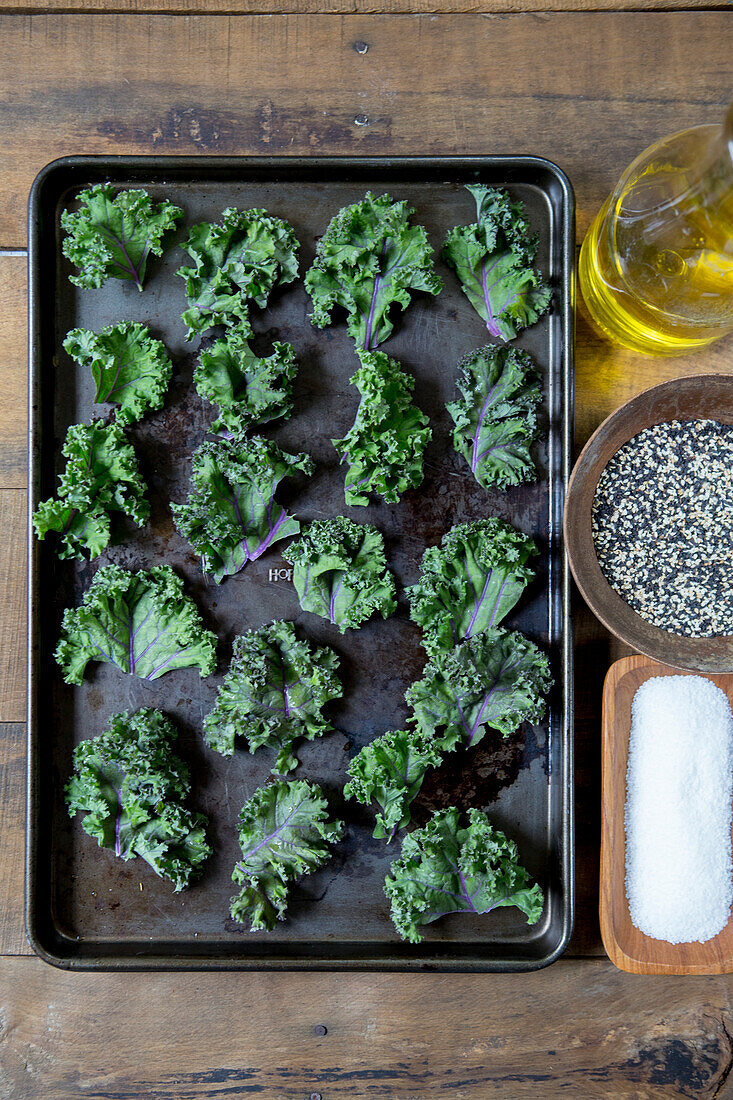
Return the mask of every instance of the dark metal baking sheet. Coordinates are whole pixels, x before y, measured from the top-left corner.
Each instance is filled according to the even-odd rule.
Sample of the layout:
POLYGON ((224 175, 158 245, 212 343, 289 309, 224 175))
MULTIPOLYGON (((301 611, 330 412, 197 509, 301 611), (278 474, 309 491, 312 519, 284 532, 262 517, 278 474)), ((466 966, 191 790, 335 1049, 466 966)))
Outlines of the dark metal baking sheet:
POLYGON ((571 641, 561 519, 573 427, 572 351, 573 333, 574 206, 571 186, 555 165, 534 157, 355 159, 78 158, 59 160, 39 174, 30 198, 31 508, 54 491, 66 426, 95 414, 91 380, 60 347, 67 331, 78 325, 95 328, 125 319, 146 321, 173 354, 175 373, 166 407, 130 430, 152 498, 152 522, 141 531, 123 524, 115 544, 94 563, 59 562, 53 538, 30 546, 29 777, 27 868, 27 927, 31 945, 47 961, 70 968, 226 967, 522 970, 547 965, 565 949, 573 922, 573 868, 571 641), (85 185, 108 179, 122 187, 139 185, 184 207, 186 224, 217 218, 226 206, 261 206, 292 221, 301 242, 302 271, 311 263, 317 238, 338 208, 361 197, 367 188, 411 201, 438 254, 448 227, 471 220, 473 204, 462 184, 477 180, 506 187, 522 202, 540 241, 538 262, 554 291, 551 313, 517 340, 540 363, 545 381, 546 442, 538 448, 538 483, 487 495, 452 449, 445 403, 453 396, 458 361, 486 340, 485 328, 462 294, 452 273, 437 262, 446 287, 436 300, 418 296, 382 348, 416 375, 416 402, 430 414, 435 436, 426 453, 426 482, 396 506, 344 509, 343 477, 329 438, 343 435, 353 421, 358 395, 348 380, 358 364, 343 322, 319 333, 307 320, 309 304, 302 282, 278 295, 272 306, 253 318, 264 349, 272 338, 293 342, 300 361, 295 416, 265 432, 288 449, 309 451, 319 463, 316 476, 305 484, 285 483, 283 495, 302 520, 345 513, 380 526, 400 588, 416 579, 422 552, 455 523, 496 513, 537 537, 541 552, 536 578, 509 621, 549 650, 555 679, 548 720, 505 741, 491 735, 472 752, 456 753, 427 781, 412 816, 421 824, 436 807, 479 805, 518 842, 523 861, 546 893, 545 914, 532 929, 516 909, 501 909, 484 918, 450 917, 427 927, 422 945, 407 945, 394 934, 381 884, 399 845, 372 840, 373 812, 341 800, 348 757, 379 733, 405 724, 404 690, 419 675, 425 658, 403 594, 396 616, 342 636, 328 622, 300 611, 292 586, 271 573, 283 564, 279 546, 219 587, 203 577, 198 561, 173 527, 169 503, 186 497, 191 457, 214 413, 190 384, 198 345, 184 341, 184 282, 174 274, 186 255, 175 246, 151 264, 145 292, 114 280, 95 292, 72 287, 60 249, 59 213, 85 185), (199 731, 228 664, 233 635, 277 617, 293 619, 312 640, 332 645, 341 656, 345 695, 330 711, 335 732, 301 748, 298 776, 322 783, 334 812, 349 824, 332 861, 293 889, 287 920, 272 934, 252 934, 229 920, 238 810, 269 774, 273 755, 266 750, 223 758, 205 748, 199 731), (124 863, 96 845, 66 813, 62 797, 74 743, 101 732, 113 712, 159 705, 180 727, 179 751, 193 769, 193 804, 210 816, 214 853, 199 883, 177 896, 139 860, 124 863), (53 659, 63 608, 78 604, 98 566, 110 561, 136 568, 171 562, 220 640, 218 673, 203 682, 192 669, 170 673, 152 684, 97 664, 80 688, 65 686, 53 659))

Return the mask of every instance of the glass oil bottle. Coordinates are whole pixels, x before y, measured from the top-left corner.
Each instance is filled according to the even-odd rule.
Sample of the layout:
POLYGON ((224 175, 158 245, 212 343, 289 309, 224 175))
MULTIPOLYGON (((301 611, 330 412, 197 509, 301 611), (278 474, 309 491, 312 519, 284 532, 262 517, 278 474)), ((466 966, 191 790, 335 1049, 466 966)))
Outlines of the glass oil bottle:
POLYGON ((580 286, 589 315, 601 333, 623 346, 649 355, 677 355, 705 345, 733 330, 733 103, 724 126, 699 126, 668 137, 647 149, 631 164, 593 222, 585 238, 580 255, 580 286))

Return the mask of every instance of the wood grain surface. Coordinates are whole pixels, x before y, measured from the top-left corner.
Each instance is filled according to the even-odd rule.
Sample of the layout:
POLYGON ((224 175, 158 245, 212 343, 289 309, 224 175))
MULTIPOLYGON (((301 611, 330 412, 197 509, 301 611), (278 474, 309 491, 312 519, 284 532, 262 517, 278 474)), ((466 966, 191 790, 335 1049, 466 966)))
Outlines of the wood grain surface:
POLYGON ((25 722, 26 677, 26 589, 27 548, 26 491, 0 490, 0 544, 2 548, 2 569, 0 573, 0 691, 0 722, 25 722))
POLYGON ((3 200, 0 204, 0 247, 24 244, 27 194, 36 172, 52 158, 71 153, 263 154, 268 153, 535 153, 548 156, 568 172, 577 191, 580 234, 626 164, 652 140, 689 125, 722 120, 730 91, 731 22, 727 11, 515 15, 203 17, 76 15, 2 16, 0 22, 3 62, 0 66, 0 146, 3 158, 3 200))
POLYGON ((378 3, 374 0, 272 0, 271 4, 263 0, 0 0, 0 12, 23 14, 53 13, 196 14, 343 14, 348 15, 395 14, 498 13, 564 11, 635 10, 642 6, 647 10, 706 10, 727 8, 727 0, 648 0, 641 6, 638 0, 382 0, 378 3))
MULTIPOLYGON (((0 723, 0 955, 33 955, 25 936, 23 910, 24 870, 25 753, 25 724, 0 723)), ((0 960, 0 999, 3 991, 4 963, 0 960)), ((2 1058, 0 1045, 0 1083, 2 1080, 2 1058)))
POLYGON ((0 270, 2 274, 2 305, 0 315, 0 489, 25 487, 27 482, 27 305, 27 259, 25 255, 0 255, 0 270))
POLYGON ((630 977, 599 961, 561 962, 544 971, 522 976, 412 975, 124 974, 72 974, 56 971, 34 960, 5 960, 0 1000, 0 1097, 27 1100, 203 1100, 210 1097, 260 1097, 264 1100, 363 1100, 368 1097, 419 1100, 440 1096, 455 1100, 543 1100, 557 1096, 586 1100, 663 1100, 680 1097, 729 1100, 732 1051, 728 1030, 730 985, 725 979, 630 977))
MULTIPOLYGON (((730 13, 712 11, 369 17, 373 0, 273 0, 267 12, 298 8, 298 16, 229 18, 224 12, 263 10, 260 0, 123 0, 0 0, 0 17, 0 171, 0 248, 24 246, 27 191, 37 170, 56 156, 72 153, 377 153, 530 152, 551 157, 569 172, 578 193, 580 236, 626 162, 653 140, 680 127, 721 119, 730 87, 730 13), (153 10, 220 14, 189 18, 132 14, 153 10), (61 11, 118 11, 130 14, 64 15, 61 11), (355 14, 309 16, 328 9, 355 14)), ((22 951, 22 724, 0 724, 0 954, 0 1100, 195 1100, 217 1096, 293 1100, 377 1097, 464 1100, 575 1097, 579 1100, 655 1100, 674 1097, 733 1100, 732 978, 647 978, 617 972, 607 960, 570 958, 538 974, 513 976, 417 975, 68 974, 15 954, 22 951)), ((0 673, 0 715, 23 716, 18 639, 24 639, 24 259, 0 256, 5 309, 0 310, 0 486, 2 493, 0 628, 13 672, 0 673)), ((573 953, 601 952, 597 917, 600 820, 600 701, 604 672, 624 652, 576 598, 576 845, 578 905, 573 953)), ((578 448, 603 417, 633 394, 668 377, 730 365, 733 343, 729 340, 694 358, 654 362, 614 349, 592 333, 579 316, 576 395, 578 448)), ((489 0, 493 10, 697 6, 694 0, 489 0)), ((464 10, 476 0, 382 0, 380 10, 464 10)))
MULTIPOLYGON (((659 975, 726 974, 733 972, 733 915, 720 933, 705 943, 672 944, 646 936, 632 924, 625 887, 625 829, 624 814, 629 741, 631 726, 633 697, 642 684, 651 677, 693 675, 638 655, 632 655, 614 663, 609 670, 604 687, 603 705, 601 874, 600 879, 600 926, 605 949, 615 965, 630 973, 659 975)), ((733 675, 707 675, 724 692, 733 707, 733 675)))

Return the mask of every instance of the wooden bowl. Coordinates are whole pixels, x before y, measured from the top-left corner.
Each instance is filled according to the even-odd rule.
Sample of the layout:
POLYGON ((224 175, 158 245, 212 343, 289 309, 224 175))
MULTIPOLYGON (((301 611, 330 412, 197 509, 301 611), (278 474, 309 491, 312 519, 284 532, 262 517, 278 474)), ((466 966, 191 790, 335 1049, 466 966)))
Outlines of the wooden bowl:
POLYGON ((670 420, 712 419, 733 425, 733 375, 716 374, 685 377, 666 382, 643 392, 624 405, 603 422, 584 447, 573 470, 567 491, 564 516, 564 539, 570 566, 577 585, 585 601, 604 626, 634 650, 679 669, 715 673, 733 672, 733 635, 710 638, 691 638, 674 634, 645 621, 612 589, 601 571, 594 548, 591 526, 591 509, 599 479, 607 463, 620 448, 643 429, 670 420))
MULTIPOLYGON (((613 663, 606 677, 603 701, 602 798, 600 897, 600 924, 603 943, 609 958, 620 969, 633 973, 658 974, 720 974, 733 972, 733 915, 722 931, 705 943, 672 944, 646 936, 631 923, 625 887, 625 833, 624 814, 626 791, 626 777, 632 701, 637 689, 652 676, 680 675, 680 670, 659 664, 641 656, 632 656, 613 663)), ((708 678, 724 691, 733 707, 733 676, 713 675, 708 678)))

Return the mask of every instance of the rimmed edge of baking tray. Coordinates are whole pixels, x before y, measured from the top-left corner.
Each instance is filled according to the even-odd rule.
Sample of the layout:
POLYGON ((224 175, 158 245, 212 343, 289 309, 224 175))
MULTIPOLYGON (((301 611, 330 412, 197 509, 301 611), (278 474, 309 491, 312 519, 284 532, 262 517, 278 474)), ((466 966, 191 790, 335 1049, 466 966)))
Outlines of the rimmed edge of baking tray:
POLYGON ((570 473, 574 427, 575 198, 570 180, 558 166, 545 158, 527 155, 478 156, 336 157, 271 157, 67 156, 49 163, 39 172, 30 190, 28 214, 29 334, 28 630, 27 777, 25 921, 27 940, 36 954, 51 965, 69 970, 324 970, 494 972, 533 971, 551 964, 563 954, 573 932, 574 906, 573 665, 573 654, 568 562, 563 551, 561 590, 563 632, 562 647, 562 871, 563 899, 560 935, 552 950, 542 957, 489 959, 478 954, 457 959, 430 952, 392 959, 366 952, 356 957, 292 957, 280 954, 225 958, 209 954, 83 955, 73 954, 73 940, 63 944, 43 927, 35 903, 38 874, 36 817, 39 806, 38 735, 35 700, 38 685, 37 604, 37 551, 31 522, 39 476, 39 388, 43 350, 39 272, 43 261, 44 229, 42 218, 44 190, 56 174, 67 173, 71 187, 75 178, 86 183, 105 180, 115 173, 143 182, 152 171, 175 180, 203 162, 212 177, 221 172, 221 178, 246 164, 248 173, 271 175, 279 169, 313 172, 315 165, 325 173, 334 168, 343 176, 345 170, 397 173, 421 167, 452 174, 502 168, 506 183, 525 182, 528 170, 544 172, 553 179, 561 195, 562 225, 559 244, 561 276, 558 299, 562 338, 560 356, 564 416, 562 428, 562 478, 563 500, 570 473))

